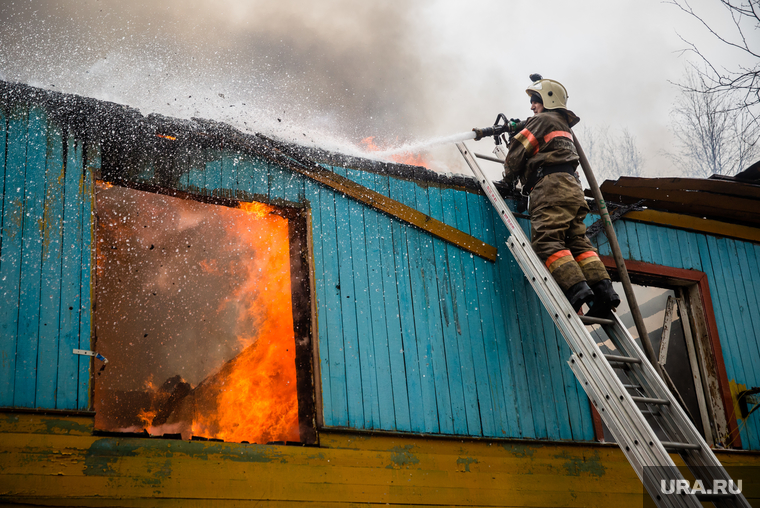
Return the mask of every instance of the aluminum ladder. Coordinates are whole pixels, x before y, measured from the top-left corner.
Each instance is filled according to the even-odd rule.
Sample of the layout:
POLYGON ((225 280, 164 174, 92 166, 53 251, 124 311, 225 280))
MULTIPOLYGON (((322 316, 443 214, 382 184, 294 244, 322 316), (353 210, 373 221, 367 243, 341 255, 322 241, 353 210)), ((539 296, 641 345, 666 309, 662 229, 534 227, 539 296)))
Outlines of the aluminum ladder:
POLYGON ((687 416, 628 331, 613 311, 607 318, 581 317, 576 313, 547 269, 533 250, 529 240, 493 184, 484 174, 473 155, 461 141, 457 147, 510 233, 507 245, 572 351, 568 363, 657 507, 702 507, 701 501, 713 502, 718 507, 751 507, 687 416), (587 327, 596 327, 595 333, 605 333, 621 355, 603 354, 587 327), (677 451, 696 479, 693 484, 682 476, 668 453, 677 451), (645 417, 644 412, 651 414, 668 440, 661 440, 645 417), (625 372, 625 381, 618 376, 625 372), (638 405, 646 406, 643 412, 638 405))

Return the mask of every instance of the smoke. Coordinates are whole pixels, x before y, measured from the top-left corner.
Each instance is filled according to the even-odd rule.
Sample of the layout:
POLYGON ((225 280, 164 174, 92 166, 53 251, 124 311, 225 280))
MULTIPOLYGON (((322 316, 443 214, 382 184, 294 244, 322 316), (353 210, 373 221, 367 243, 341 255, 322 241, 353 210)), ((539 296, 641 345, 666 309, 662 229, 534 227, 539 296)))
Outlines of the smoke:
MULTIPOLYGON (((678 81, 688 56, 681 36, 705 49, 724 67, 738 61, 701 26, 666 2, 629 0, 611 5, 603 0, 578 3, 549 0, 538 10, 529 2, 435 0, 368 2, 325 0, 319 2, 246 0, 131 1, 101 0, 0 0, 0 78, 126 104, 148 112, 183 118, 196 116, 226 122, 244 131, 261 132, 288 140, 354 155, 373 156, 361 149, 360 140, 374 135, 377 146, 390 147, 440 137, 491 124, 498 112, 523 119, 531 114, 524 90, 533 71, 558 80, 570 90, 570 106, 582 119, 583 125, 606 125, 629 129, 639 141, 649 175, 674 174, 673 165, 660 154, 674 142, 668 130, 670 107, 678 92, 669 82, 678 81)), ((468 172, 455 148, 450 146, 428 168, 468 172)), ((732 20, 721 18, 721 6, 709 0, 693 0, 691 4, 724 29, 732 20)), ((496 179, 501 171, 498 165, 487 163, 484 169, 496 179)), ((488 152, 491 144, 472 145, 478 152, 488 152)))
POLYGON ((6 2, 0 5, 0 47, 0 79, 127 104, 147 112, 187 118, 195 116, 227 122, 245 130, 269 133, 304 143, 355 144, 370 134, 390 139, 401 137, 429 121, 425 114, 424 67, 410 37, 415 12, 404 2, 353 2, 346 0, 324 0, 317 8, 292 0, 272 2, 239 0, 139 1, 95 0, 75 2, 6 2))

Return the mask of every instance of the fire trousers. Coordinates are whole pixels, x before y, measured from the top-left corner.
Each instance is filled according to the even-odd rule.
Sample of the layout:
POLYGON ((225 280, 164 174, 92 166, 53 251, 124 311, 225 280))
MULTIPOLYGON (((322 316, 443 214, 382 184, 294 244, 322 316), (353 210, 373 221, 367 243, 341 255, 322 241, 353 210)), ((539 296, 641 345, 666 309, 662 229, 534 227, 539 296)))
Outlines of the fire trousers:
POLYGON ((534 251, 545 264, 563 291, 584 280, 591 285, 609 277, 605 267, 599 258, 596 250, 586 236, 586 227, 583 221, 589 211, 580 186, 572 175, 564 173, 555 173, 543 177, 534 188, 530 195, 531 239, 534 251))

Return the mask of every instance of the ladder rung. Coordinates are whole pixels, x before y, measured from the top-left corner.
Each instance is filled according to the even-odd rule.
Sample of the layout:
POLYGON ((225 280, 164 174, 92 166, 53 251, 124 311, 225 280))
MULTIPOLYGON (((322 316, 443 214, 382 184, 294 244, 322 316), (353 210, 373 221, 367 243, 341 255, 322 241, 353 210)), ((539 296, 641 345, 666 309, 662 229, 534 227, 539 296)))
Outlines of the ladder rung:
POLYGON ((673 442, 661 441, 661 443, 666 450, 674 450, 693 449, 695 450, 700 449, 700 445, 689 443, 681 443, 673 442))
POLYGON ((611 355, 604 355, 608 362, 613 363, 637 364, 641 364, 641 360, 637 358, 621 356, 611 355))
POLYGON ((639 390, 643 390, 643 388, 641 385, 623 384, 623 387, 626 389, 632 389, 639 390))
POLYGON ((585 316, 579 316, 582 322, 587 325, 613 325, 614 321, 610 319, 601 318, 585 316))
POLYGON ((668 405, 670 404, 670 401, 663 399, 644 397, 636 396, 632 396, 633 401, 639 403, 649 404, 668 405))

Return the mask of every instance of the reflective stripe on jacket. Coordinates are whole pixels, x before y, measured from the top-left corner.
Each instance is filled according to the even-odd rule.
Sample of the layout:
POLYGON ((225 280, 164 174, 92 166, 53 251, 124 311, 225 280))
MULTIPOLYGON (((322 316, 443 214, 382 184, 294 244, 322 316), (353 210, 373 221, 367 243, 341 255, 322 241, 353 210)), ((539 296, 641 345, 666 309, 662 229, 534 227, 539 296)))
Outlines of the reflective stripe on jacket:
POLYGON ((542 166, 549 166, 564 163, 571 163, 576 165, 579 159, 569 128, 580 120, 572 112, 564 110, 546 110, 526 120, 525 128, 513 137, 505 163, 505 181, 509 183, 518 177, 524 186, 532 173, 542 166))

